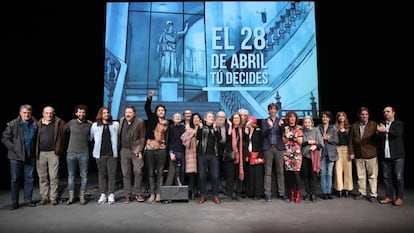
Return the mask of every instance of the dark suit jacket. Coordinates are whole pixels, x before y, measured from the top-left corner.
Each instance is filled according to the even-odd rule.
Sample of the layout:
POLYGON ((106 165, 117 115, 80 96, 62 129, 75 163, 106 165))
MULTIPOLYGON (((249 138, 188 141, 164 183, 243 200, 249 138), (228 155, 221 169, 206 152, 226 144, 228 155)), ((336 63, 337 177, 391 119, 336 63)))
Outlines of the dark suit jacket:
MULTIPOLYGON (((392 159, 404 158, 405 156, 404 139, 404 122, 399 120, 395 119, 391 124, 389 128, 388 136, 391 158, 392 159)), ((379 158, 384 159, 386 133, 378 133, 379 139, 379 158)), ((381 122, 385 125, 386 123, 385 121, 381 122)))
POLYGON ((284 143, 282 139, 283 138, 284 130, 284 125, 280 126, 278 124, 280 118, 275 118, 277 119, 273 122, 274 126, 273 128, 269 128, 267 121, 268 118, 262 120, 261 123, 261 127, 263 138, 263 151, 268 150, 271 148, 271 142, 270 140, 272 132, 279 136, 277 137, 276 142, 276 146, 278 150, 285 150, 286 148, 284 143))
POLYGON ((377 157, 377 135, 376 133, 377 123, 371 120, 370 119, 367 123, 363 136, 361 137, 359 127, 360 122, 358 121, 352 124, 350 133, 349 142, 349 154, 354 154, 356 159, 357 158, 369 159, 377 157))

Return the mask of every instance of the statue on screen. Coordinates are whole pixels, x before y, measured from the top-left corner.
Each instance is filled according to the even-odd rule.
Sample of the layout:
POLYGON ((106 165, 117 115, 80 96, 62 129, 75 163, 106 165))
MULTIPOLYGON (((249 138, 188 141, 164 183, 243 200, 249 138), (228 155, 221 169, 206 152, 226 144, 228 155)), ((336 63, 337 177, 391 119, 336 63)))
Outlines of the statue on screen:
POLYGON ((186 34, 188 27, 188 23, 187 21, 183 31, 178 32, 173 30, 173 21, 167 20, 165 28, 160 37, 159 42, 157 48, 157 56, 161 59, 160 68, 160 77, 177 77, 177 55, 176 46, 177 42, 180 38, 186 34))

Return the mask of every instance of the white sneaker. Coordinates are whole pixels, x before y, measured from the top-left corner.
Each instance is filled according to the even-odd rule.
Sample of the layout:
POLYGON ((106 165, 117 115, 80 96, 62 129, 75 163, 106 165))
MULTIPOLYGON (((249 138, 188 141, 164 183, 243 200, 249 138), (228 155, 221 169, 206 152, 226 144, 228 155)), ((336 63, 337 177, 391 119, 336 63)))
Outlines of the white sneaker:
POLYGON ((115 196, 112 192, 108 197, 108 203, 110 204, 114 204, 115 202, 115 196))
POLYGON ((107 199, 106 195, 103 193, 102 193, 97 203, 98 204, 102 204, 106 203, 107 199))

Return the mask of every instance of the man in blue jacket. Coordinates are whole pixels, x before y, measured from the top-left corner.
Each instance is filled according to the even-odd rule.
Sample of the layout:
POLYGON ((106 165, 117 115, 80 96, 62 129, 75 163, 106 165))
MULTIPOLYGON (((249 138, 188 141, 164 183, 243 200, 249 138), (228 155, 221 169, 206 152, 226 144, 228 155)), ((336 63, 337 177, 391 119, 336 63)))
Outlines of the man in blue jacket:
POLYGON ((8 150, 8 158, 10 162, 11 190, 11 198, 12 204, 9 210, 14 210, 19 208, 19 198, 21 175, 23 172, 24 176, 24 206, 34 207, 35 205, 32 200, 34 177, 35 153, 35 146, 37 131, 36 120, 32 115, 33 110, 31 105, 25 104, 20 106, 20 112, 18 117, 8 123, 2 135, 2 142, 8 150))

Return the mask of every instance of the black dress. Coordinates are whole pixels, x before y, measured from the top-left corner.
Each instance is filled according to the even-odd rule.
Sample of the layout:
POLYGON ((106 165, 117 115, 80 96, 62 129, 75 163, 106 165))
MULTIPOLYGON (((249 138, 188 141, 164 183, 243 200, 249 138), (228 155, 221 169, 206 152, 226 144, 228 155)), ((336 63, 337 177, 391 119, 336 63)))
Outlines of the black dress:
MULTIPOLYGON (((259 199, 263 197, 264 193, 264 164, 249 165, 251 163, 246 163, 246 191, 247 196, 255 199, 259 199)), ((262 159, 264 158, 262 150, 262 132, 259 128, 255 128, 253 132, 250 137, 251 151, 255 151, 259 153, 258 157, 262 159)))

